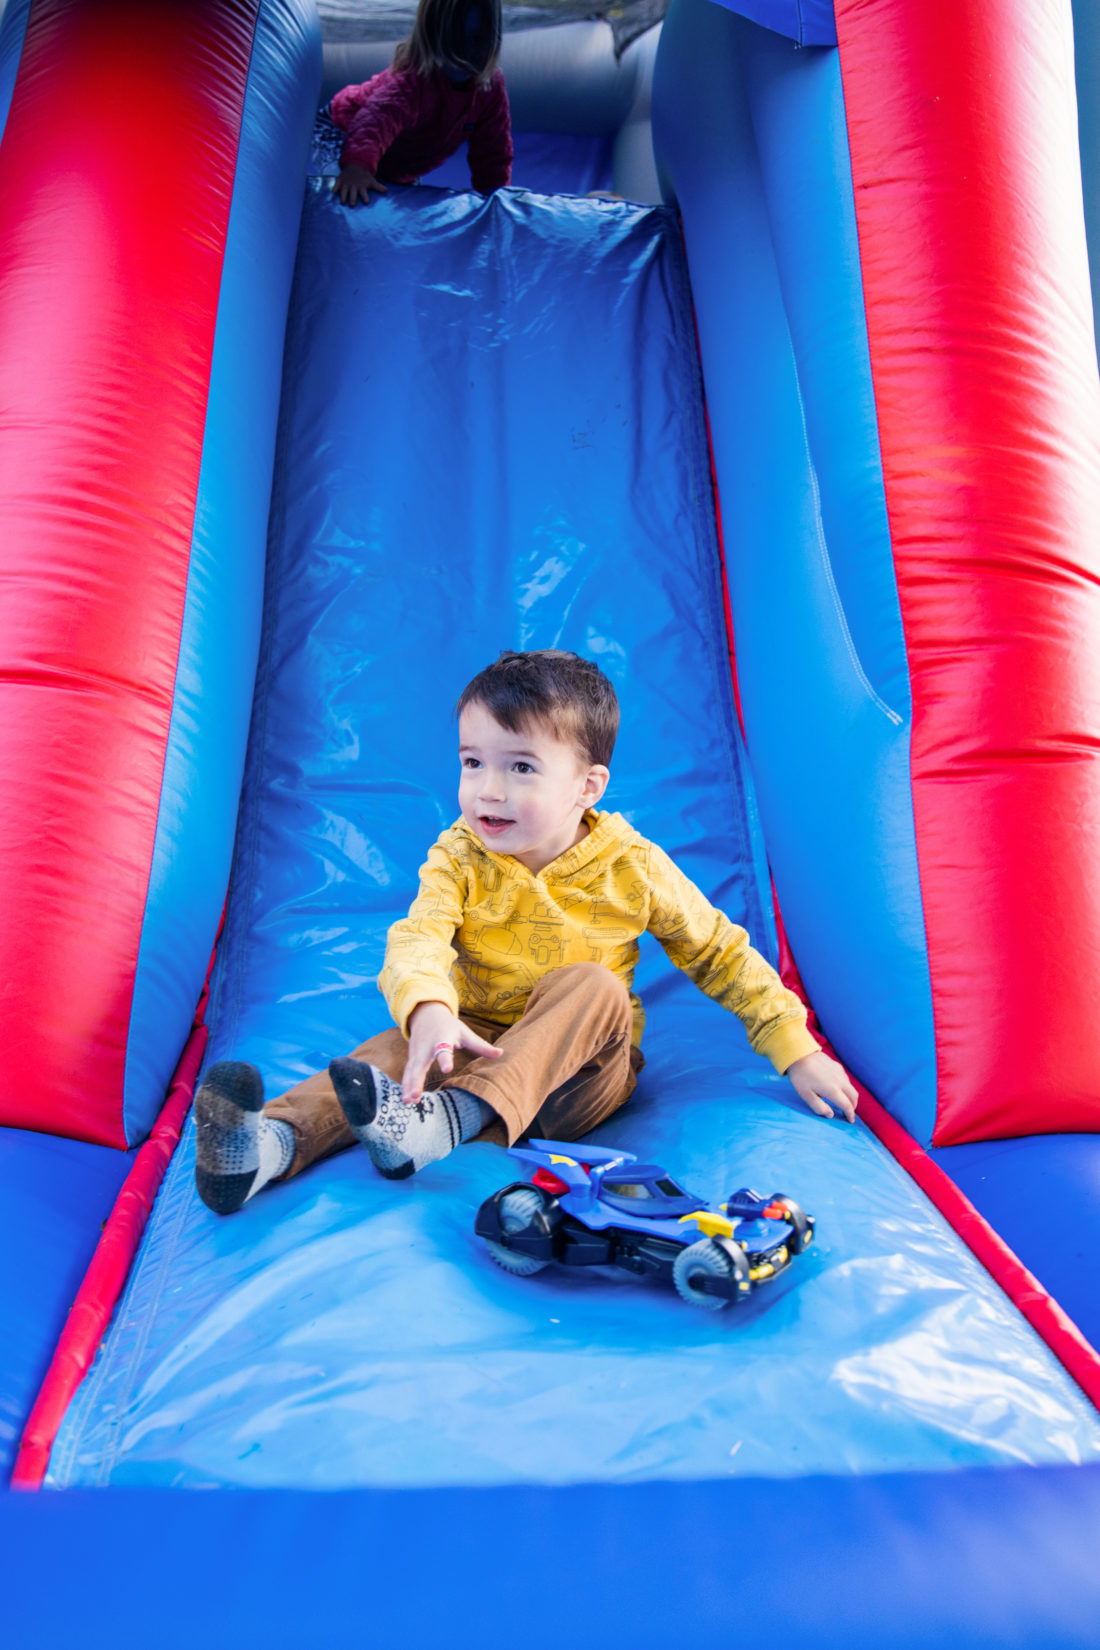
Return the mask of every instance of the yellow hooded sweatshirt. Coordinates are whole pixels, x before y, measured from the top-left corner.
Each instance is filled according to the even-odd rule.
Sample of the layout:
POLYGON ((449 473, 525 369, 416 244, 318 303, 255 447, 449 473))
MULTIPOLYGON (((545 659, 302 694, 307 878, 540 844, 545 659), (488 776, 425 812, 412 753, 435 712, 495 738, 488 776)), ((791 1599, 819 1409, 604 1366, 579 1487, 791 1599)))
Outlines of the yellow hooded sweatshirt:
MULTIPOLYGON (((703 992, 740 1017, 754 1050, 769 1059, 780 1073, 819 1047, 807 1029, 805 1007, 750 944, 747 933, 717 910, 659 847, 643 837, 619 814, 588 811, 589 834, 536 875, 515 858, 490 851, 462 819, 441 834, 420 873, 420 889, 407 915, 391 926, 380 984, 394 1021, 407 1036, 409 1014, 422 1001, 441 1001, 458 1015, 467 1014, 506 1026, 518 1021, 535 982, 557 967, 580 962, 602 963, 631 990, 642 932, 652 932, 671 959, 703 992)), ((644 1021, 643 1007, 633 992, 635 1045, 640 1042, 644 1021)))

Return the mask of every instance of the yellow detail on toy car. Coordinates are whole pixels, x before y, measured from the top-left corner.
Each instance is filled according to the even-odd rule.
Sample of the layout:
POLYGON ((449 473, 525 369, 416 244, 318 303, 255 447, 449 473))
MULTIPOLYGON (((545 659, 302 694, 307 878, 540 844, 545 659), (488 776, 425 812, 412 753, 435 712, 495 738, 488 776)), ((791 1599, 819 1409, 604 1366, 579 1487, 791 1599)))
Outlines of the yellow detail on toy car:
POLYGON ((708 1236, 732 1237, 734 1230, 734 1223, 728 1218, 703 1209, 680 1217, 679 1223, 695 1223, 701 1232, 708 1236))
POLYGON ((753 1283, 772 1276, 778 1271, 785 1267, 789 1259, 789 1252, 784 1244, 776 1250, 769 1260, 765 1261, 750 1269, 750 1277, 753 1283))

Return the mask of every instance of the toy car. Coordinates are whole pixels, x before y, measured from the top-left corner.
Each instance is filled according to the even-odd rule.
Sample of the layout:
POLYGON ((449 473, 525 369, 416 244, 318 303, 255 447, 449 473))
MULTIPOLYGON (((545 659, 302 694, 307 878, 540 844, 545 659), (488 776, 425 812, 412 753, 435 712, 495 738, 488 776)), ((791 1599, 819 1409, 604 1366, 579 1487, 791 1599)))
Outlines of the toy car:
POLYGON ((530 1182, 513 1182, 482 1203, 474 1224, 494 1261, 514 1275, 532 1275, 553 1261, 569 1266, 614 1265, 640 1275, 670 1277, 682 1299, 693 1305, 714 1311, 746 1299, 758 1285, 779 1275, 813 1240, 814 1219, 783 1193, 767 1197, 743 1187, 717 1208, 686 1192, 660 1166, 643 1164, 629 1152, 533 1139, 527 1146, 510 1148, 511 1156, 536 1166, 530 1182))

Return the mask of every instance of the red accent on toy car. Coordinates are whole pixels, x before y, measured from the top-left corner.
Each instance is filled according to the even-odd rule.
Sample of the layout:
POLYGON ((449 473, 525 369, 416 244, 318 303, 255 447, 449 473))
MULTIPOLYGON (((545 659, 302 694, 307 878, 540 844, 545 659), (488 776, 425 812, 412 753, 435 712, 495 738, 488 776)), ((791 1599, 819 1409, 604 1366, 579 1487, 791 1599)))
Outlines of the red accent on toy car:
POLYGON ((554 1196, 564 1195, 569 1189, 568 1183, 548 1169, 539 1167, 532 1176, 532 1184, 554 1196))

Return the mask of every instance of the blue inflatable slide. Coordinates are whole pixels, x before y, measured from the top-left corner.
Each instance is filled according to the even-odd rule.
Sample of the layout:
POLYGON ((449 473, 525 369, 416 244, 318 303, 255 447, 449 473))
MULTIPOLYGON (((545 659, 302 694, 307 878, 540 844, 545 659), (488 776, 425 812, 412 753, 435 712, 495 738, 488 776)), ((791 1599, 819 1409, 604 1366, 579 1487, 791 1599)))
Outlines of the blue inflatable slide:
MULTIPOLYGON (((617 58, 606 22, 574 22, 505 38, 517 139, 512 187, 471 193, 460 155, 442 173, 349 210, 332 193, 337 141, 321 99, 386 62, 393 46, 326 47, 307 0, 8 0, 0 61, 0 344, 7 522, 0 740, 13 793, 2 858, 12 891, 10 1057, 0 1132, 0 1228, 7 1238, 0 1335, 0 1625, 6 1645, 334 1645, 558 1645, 574 1634, 646 1650, 705 1635, 832 1646, 1082 1648, 1100 1640, 1100 1274, 1100 1066, 991 1091, 992 1055, 951 1017, 952 910, 975 934, 968 964, 998 993, 1011 914, 959 909, 958 866, 993 865, 1012 888, 1014 838, 988 822, 1010 776, 984 763, 981 796, 941 783, 949 740, 1013 696, 982 654, 981 698, 929 690, 928 659, 953 649, 974 668, 993 599, 975 596, 971 643, 946 640, 965 601, 927 552, 929 459, 913 462, 917 403, 987 420, 986 448, 942 443, 944 520, 1014 413, 966 406, 952 289, 931 340, 908 257, 886 258, 889 176, 869 187, 884 41, 907 42, 897 101, 953 26, 937 5, 685 0, 617 58), (409 907, 428 845, 457 816, 454 700, 498 650, 552 647, 596 659, 624 707, 607 804, 660 844, 805 996, 861 1086, 860 1121, 818 1120, 650 940, 641 953, 646 1065, 633 1099, 591 1139, 637 1153, 711 1201, 744 1184, 793 1194, 817 1219, 817 1242, 783 1277, 731 1313, 695 1313, 666 1285, 596 1268, 515 1277, 493 1266, 472 1226, 478 1205, 516 1169, 494 1145, 469 1144, 408 1182, 383 1181, 360 1149, 337 1154, 219 1219, 196 1197, 190 1096, 202 1068, 224 1057, 254 1061, 274 1095, 390 1023, 377 983, 389 925, 409 907), (188 165, 157 194, 173 145, 188 165)), ((999 479, 1044 544, 1077 504, 1029 457, 999 479)), ((1066 412, 1065 475, 1093 436, 1096 364, 1087 302, 1073 312, 1091 355, 1066 412)), ((1055 406, 1066 347, 1042 319, 1025 365, 1032 405, 1055 406)), ((1088 831, 1060 793, 1045 847, 1082 886, 1088 831)), ((994 7, 1020 52, 1067 23, 994 7)), ((1002 1071, 1018 1058, 1011 980, 997 1008, 1002 1071)), ((1073 173, 1072 281, 1087 283, 1079 174, 1073 173)), ((1085 705, 1084 680, 1043 662, 1051 698, 1085 705)), ((1065 124, 1052 46, 1042 121, 1065 124)), ((962 306, 990 352, 1005 316, 962 306)), ((1062 928, 1084 974, 1086 916, 1062 928)), ((1004 152, 1021 118, 1007 87, 1004 152)), ((1067 602, 1092 578, 1082 550, 1067 602)))

